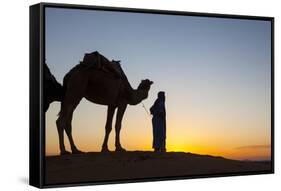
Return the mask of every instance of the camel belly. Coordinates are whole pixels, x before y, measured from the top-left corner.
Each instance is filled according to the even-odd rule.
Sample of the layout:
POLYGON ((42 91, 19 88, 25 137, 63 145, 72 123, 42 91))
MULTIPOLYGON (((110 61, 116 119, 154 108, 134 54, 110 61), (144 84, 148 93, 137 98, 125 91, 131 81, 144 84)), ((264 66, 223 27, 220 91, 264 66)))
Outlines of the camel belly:
POLYGON ((109 79, 105 80, 93 80, 88 82, 88 85, 86 91, 85 98, 90 101, 94 103, 105 105, 115 105, 118 101, 120 90, 120 80, 112 79, 109 79))

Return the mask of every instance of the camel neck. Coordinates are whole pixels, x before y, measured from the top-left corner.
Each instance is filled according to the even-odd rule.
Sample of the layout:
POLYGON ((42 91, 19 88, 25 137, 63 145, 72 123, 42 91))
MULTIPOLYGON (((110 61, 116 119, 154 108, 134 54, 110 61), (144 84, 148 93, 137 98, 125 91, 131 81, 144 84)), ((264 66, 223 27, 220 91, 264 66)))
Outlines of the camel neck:
POLYGON ((132 95, 129 101, 130 106, 131 105, 135 105, 139 103, 143 100, 147 98, 148 96, 148 90, 142 89, 135 89, 134 91, 133 89, 132 95))

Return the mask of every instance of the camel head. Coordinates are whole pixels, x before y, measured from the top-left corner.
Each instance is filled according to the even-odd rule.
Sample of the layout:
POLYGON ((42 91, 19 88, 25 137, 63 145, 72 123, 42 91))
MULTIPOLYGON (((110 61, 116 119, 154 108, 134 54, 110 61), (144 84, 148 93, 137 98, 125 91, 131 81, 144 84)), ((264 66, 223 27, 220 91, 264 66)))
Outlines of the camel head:
POLYGON ((140 94, 139 93, 140 97, 138 97, 142 100, 146 99, 148 97, 148 93, 152 84, 153 84, 153 82, 147 79, 143 80, 142 80, 137 89, 137 90, 140 94))
POLYGON ((144 79, 146 80, 142 80, 138 87, 138 90, 145 90, 149 91, 150 88, 153 83, 153 81, 148 80, 150 79, 144 79))
POLYGON ((44 65, 44 86, 48 94, 52 99, 54 101, 61 101, 60 98, 62 94, 63 89, 61 84, 57 82, 56 78, 54 77, 46 63, 44 65))
POLYGON ((56 78, 53 76, 48 67, 47 64, 44 64, 44 111, 46 112, 49 107, 50 104, 54 101, 62 101, 64 94, 64 90, 61 84, 57 82, 56 78))

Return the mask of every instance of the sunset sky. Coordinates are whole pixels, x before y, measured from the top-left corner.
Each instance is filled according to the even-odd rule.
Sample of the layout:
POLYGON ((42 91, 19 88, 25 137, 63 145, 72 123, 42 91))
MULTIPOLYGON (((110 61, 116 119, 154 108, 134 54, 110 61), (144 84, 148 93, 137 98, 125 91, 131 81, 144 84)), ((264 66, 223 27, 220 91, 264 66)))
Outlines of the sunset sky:
MULTIPOLYGON (((167 151, 179 151, 220 156, 233 159, 270 160, 271 124, 271 80, 271 22, 262 21, 185 16, 179 16, 101 11, 70 9, 46 8, 46 62, 54 76, 61 83, 64 76, 70 69, 81 61, 85 53, 98 51, 109 59, 121 60, 121 64, 132 86, 136 88, 142 79, 149 79, 154 81, 148 97, 144 102, 148 109, 156 99, 158 91, 166 91, 167 129, 167 151)), ((78 148, 84 151, 100 151, 105 131, 106 111, 108 107, 91 103, 83 99, 75 110, 72 123, 74 139, 78 148)), ((152 150, 152 130, 151 121, 141 104, 134 106, 129 106, 124 116, 121 134, 121 143, 126 150, 152 150)), ((46 155, 59 155, 58 137, 55 122, 60 105, 58 102, 53 102, 46 114, 46 155)), ((110 135, 109 144, 109 149, 114 150, 114 141, 115 135, 113 122, 113 129, 110 135)), ((65 142, 69 151, 68 138, 65 142)))

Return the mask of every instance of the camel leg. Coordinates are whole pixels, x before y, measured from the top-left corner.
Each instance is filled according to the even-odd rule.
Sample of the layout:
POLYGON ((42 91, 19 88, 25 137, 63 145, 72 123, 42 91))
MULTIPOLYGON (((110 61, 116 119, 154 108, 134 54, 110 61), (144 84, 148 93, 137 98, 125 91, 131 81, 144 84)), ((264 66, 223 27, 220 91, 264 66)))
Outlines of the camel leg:
POLYGON ((123 148, 122 147, 120 141, 120 132, 122 125, 122 121, 124 113, 126 109, 127 105, 125 105, 118 107, 118 108, 116 120, 115 129, 116 133, 115 142, 115 149, 116 147, 115 151, 127 151, 123 148))
POLYGON ((110 151, 108 149, 108 144, 107 146, 109 135, 112 129, 112 124, 113 116, 115 111, 115 107, 111 106, 108 106, 107 115, 107 119, 105 127, 105 135, 102 147, 102 152, 106 152, 110 151))
POLYGON ((79 154, 83 153, 82 151, 78 150, 74 142, 72 135, 72 126, 71 121, 72 123, 72 117, 74 110, 75 109, 77 105, 73 107, 70 107, 68 112, 67 115, 65 123, 66 124, 65 129, 65 131, 68 137, 72 152, 72 154, 79 154))
POLYGON ((58 133, 59 137, 59 141, 60 153, 62 155, 71 154, 70 152, 65 149, 64 140, 64 133, 63 135, 64 127, 63 117, 64 116, 60 115, 56 122, 57 126, 58 133))
POLYGON ((75 145, 72 135, 72 127, 71 123, 72 121, 72 117, 74 110, 78 104, 79 102, 72 105, 67 105, 61 113, 60 116, 57 121, 57 127, 59 136, 59 140, 60 144, 61 155, 66 154, 70 154, 66 149, 65 151, 63 130, 65 130, 66 133, 69 139, 70 144, 71 148, 73 154, 78 154, 83 152, 79 151, 75 145))
POLYGON ((60 115, 57 121, 57 125, 59 134, 60 144, 61 154, 69 153, 65 151, 63 143, 63 131, 64 129, 68 137, 71 148, 73 154, 81 153, 83 152, 79 151, 75 145, 72 135, 72 125, 71 125, 73 113, 75 109, 81 100, 83 96, 83 93, 85 89, 87 83, 80 81, 77 80, 72 83, 71 86, 68 86, 63 102, 60 113, 60 115))

